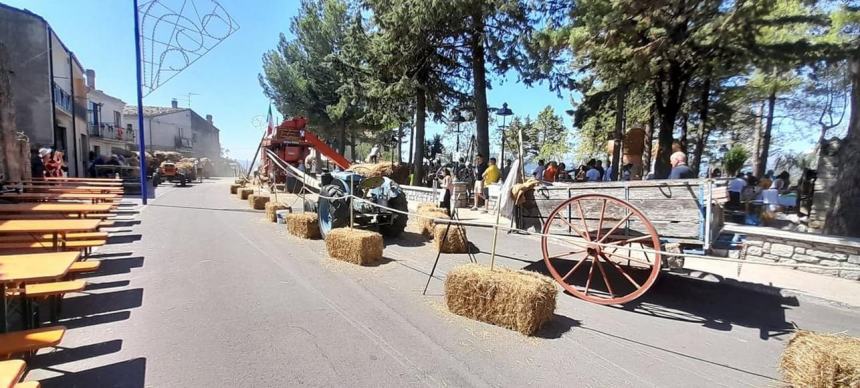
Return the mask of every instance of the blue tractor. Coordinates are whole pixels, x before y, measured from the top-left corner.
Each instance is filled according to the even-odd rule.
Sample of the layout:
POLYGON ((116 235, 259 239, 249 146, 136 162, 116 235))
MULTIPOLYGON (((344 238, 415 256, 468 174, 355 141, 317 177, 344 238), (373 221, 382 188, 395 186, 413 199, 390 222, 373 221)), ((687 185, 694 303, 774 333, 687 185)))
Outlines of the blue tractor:
POLYGON ((352 208, 354 223, 360 226, 377 226, 381 234, 387 237, 395 237, 400 235, 404 230, 407 224, 408 218, 406 214, 396 213, 371 204, 376 204, 404 212, 408 212, 408 204, 405 194, 396 182, 386 177, 367 177, 348 171, 338 171, 321 175, 321 182, 320 196, 316 207, 321 235, 325 237, 332 229, 350 226, 350 208, 352 208), (347 194, 352 194, 356 197, 364 199, 364 201, 355 200, 347 194))

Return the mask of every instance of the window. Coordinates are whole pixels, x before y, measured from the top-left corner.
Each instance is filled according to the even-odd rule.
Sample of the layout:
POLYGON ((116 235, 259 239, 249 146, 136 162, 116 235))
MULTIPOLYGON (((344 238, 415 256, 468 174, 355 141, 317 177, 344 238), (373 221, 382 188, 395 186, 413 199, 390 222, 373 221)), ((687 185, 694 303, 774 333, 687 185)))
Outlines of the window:
POLYGON ((121 113, 117 111, 114 111, 114 125, 117 127, 121 127, 121 113))

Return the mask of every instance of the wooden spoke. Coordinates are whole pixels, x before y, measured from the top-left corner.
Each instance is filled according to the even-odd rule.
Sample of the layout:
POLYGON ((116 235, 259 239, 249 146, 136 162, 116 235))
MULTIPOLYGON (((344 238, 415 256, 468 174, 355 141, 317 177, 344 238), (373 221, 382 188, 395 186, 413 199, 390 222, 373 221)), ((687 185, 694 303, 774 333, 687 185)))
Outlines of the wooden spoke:
POLYGON ((620 265, 604 257, 609 264, 620 272, 622 275, 624 277, 633 285, 637 288, 641 288, 641 285, 638 283, 623 270, 620 265))
POLYGON ((582 207, 580 201, 576 201, 580 215, 581 220, 585 229, 585 236, 588 241, 591 241, 590 232, 589 232, 587 223, 585 219, 584 212, 582 207))
POLYGON ((618 257, 631 261, 650 266, 653 264, 650 262, 641 260, 641 259, 628 256, 616 253, 615 254, 615 251, 606 254, 612 255, 610 256, 614 257, 618 257))
MULTIPOLYGON (((582 232, 571 223, 567 220, 563 218, 557 218, 566 224, 581 237, 587 240, 588 242, 590 239, 590 237, 586 237, 582 232)), ((587 234, 587 229, 586 232, 587 234)))
POLYGON ((621 240, 614 241, 605 243, 605 244, 610 245, 622 245, 634 242, 642 241, 646 241, 652 238, 648 235, 644 235, 642 236, 634 237, 629 239, 621 240))
POLYGON ((572 274, 573 274, 575 270, 579 268, 580 266, 581 265, 588 260, 588 256, 587 256, 584 258, 575 265, 574 266, 562 279, 564 281, 572 274))
POLYGON ((552 259, 558 259, 566 256, 582 253, 587 251, 585 250, 581 250, 577 251, 573 251, 550 256, 547 258, 552 259))
POLYGON ((603 199, 603 202, 598 226, 595 240, 601 240, 600 236, 603 225, 605 212, 606 211, 607 203, 607 199, 603 199))
POLYGON ((597 265, 600 272, 603 278, 604 282, 611 297, 614 297, 615 294, 613 290, 608 277, 601 263, 600 262, 600 257, 598 256, 594 260, 597 265))
POLYGON ((591 266, 589 270, 588 276, 585 287, 585 292, 584 290, 585 295, 588 295, 588 293, 592 279, 593 274, 595 265, 596 264, 593 263, 597 261, 596 257, 591 260, 593 261, 591 266))
POLYGON ((616 230, 633 215, 633 213, 629 213, 619 221, 603 238, 597 242, 601 243, 610 235, 616 230))

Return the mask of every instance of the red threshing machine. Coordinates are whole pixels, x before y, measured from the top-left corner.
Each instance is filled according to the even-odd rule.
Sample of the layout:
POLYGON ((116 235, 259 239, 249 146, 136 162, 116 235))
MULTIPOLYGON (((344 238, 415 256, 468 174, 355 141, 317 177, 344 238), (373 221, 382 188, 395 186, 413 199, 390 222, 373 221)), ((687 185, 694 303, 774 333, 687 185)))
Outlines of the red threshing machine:
MULTIPOLYGON (((307 129, 307 119, 303 117, 296 117, 287 119, 278 125, 270 136, 263 139, 262 147, 275 153, 279 158, 297 168, 299 163, 304 161, 311 153, 311 148, 315 149, 332 163, 345 170, 350 167, 349 161, 343 156, 330 147, 313 133, 307 129)), ((279 169, 275 167, 264 151, 261 155, 262 176, 268 177, 276 183, 286 183, 286 175, 279 169)))

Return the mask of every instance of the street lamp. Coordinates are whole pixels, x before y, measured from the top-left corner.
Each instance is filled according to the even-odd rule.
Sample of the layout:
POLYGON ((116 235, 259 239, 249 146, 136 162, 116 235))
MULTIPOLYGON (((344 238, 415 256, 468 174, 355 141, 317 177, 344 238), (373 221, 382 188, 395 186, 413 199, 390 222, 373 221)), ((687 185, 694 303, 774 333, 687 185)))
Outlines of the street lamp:
POLYGON ((506 121, 506 117, 513 115, 512 110, 508 108, 508 104, 506 102, 502 104, 502 108, 497 110, 496 113, 497 116, 501 116, 503 121, 500 127, 501 131, 501 159, 499 162, 502 171, 505 167, 505 158, 504 154, 505 150, 505 135, 506 121))
POLYGON ((461 113, 457 111, 455 116, 451 119, 451 121, 456 123, 457 127, 455 131, 456 135, 456 151, 458 155, 459 153, 459 143, 460 135, 462 132, 460 128, 460 124, 467 121, 465 117, 463 117, 461 113))

